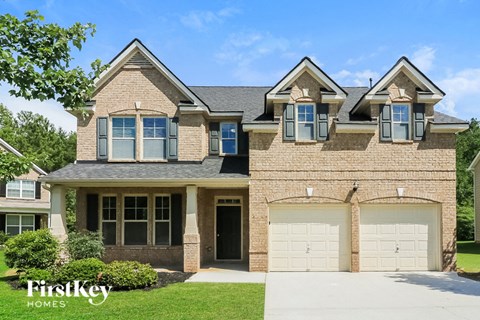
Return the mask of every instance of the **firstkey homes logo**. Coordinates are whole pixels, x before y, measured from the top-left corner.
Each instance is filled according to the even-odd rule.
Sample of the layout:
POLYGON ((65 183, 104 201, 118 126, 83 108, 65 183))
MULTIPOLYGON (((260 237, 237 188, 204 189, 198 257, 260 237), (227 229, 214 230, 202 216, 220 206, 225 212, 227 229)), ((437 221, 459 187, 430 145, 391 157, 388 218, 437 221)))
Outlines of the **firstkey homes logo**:
POLYGON ((87 286, 88 281, 84 281, 76 280, 72 282, 68 282, 64 285, 56 284, 58 285, 46 285, 45 280, 28 280, 27 297, 32 298, 59 298, 54 300, 46 300, 38 299, 34 301, 29 301, 27 304, 28 307, 36 307, 38 308, 43 307, 64 308, 68 302, 64 298, 86 298, 91 305, 98 306, 104 303, 108 297, 112 286, 98 286, 100 285, 87 286))

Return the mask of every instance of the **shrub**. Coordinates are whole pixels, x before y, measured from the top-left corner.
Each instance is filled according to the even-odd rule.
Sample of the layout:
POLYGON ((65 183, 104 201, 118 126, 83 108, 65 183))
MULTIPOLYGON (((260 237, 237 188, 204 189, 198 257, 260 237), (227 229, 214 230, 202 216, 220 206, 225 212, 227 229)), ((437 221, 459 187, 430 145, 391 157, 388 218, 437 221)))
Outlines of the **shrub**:
POLYGON ((72 232, 68 234, 68 237, 65 243, 67 251, 69 255, 71 260, 77 260, 91 258, 96 258, 100 259, 103 255, 104 251, 103 243, 99 234, 95 232, 85 232, 81 233, 77 232, 72 232))
POLYGON ((54 264, 59 252, 59 244, 57 239, 52 235, 48 229, 42 229, 35 231, 26 231, 7 240, 4 251, 5 261, 8 267, 24 270, 35 268, 40 269, 46 269, 54 264))
POLYGON ((63 284, 77 280, 88 281, 88 285, 92 285, 98 283, 98 279, 100 274, 104 271, 106 265, 102 261, 95 258, 88 258, 86 259, 76 260, 68 263, 61 267, 56 277, 57 282, 63 284))
POLYGON ((0 231, 0 245, 4 245, 6 241, 10 238, 9 235, 2 231, 0 231))
POLYGON ((54 282, 54 278, 53 274, 50 270, 40 269, 32 268, 34 269, 28 269, 24 274, 20 275, 19 280, 19 284, 24 287, 27 287, 28 283, 26 282, 29 280, 38 281, 43 280, 48 284, 50 284, 54 282))
POLYGON ((473 207, 467 207, 463 206, 457 208, 457 239, 461 241, 472 240, 474 239, 474 211, 473 207))
POLYGON ((155 284, 158 280, 157 272, 148 264, 144 264, 134 261, 114 261, 107 265, 103 274, 101 282, 118 290, 126 289, 128 290, 147 287, 155 284))

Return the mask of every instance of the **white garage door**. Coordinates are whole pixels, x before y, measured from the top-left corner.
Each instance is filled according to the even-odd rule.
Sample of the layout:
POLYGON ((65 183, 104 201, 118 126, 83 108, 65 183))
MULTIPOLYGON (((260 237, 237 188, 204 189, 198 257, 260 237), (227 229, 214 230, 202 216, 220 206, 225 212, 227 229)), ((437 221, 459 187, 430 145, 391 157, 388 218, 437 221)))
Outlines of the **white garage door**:
POLYGON ((270 208, 269 261, 269 271, 350 271, 350 225, 348 211, 346 206, 323 206, 319 207, 305 206, 284 206, 270 208))
POLYGON ((372 205, 368 206, 360 206, 360 271, 422 271, 439 269, 439 245, 438 208, 432 205, 372 205))

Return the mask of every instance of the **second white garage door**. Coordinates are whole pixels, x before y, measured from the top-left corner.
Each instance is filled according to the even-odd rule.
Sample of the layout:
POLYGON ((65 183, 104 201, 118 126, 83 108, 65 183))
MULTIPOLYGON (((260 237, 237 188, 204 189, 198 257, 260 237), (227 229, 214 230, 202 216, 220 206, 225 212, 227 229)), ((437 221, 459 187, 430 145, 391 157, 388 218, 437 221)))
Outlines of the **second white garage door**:
POLYGON ((296 206, 278 206, 270 208, 269 261, 269 271, 350 271, 350 225, 347 206, 296 206))
POLYGON ((434 205, 369 205, 360 207, 360 271, 423 271, 439 269, 439 246, 438 207, 434 205))

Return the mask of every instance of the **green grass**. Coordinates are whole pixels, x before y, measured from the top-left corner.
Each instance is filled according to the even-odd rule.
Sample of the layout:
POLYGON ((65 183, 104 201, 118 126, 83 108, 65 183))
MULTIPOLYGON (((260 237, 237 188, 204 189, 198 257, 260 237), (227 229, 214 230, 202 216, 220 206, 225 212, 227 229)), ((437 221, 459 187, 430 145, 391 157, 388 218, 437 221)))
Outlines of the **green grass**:
POLYGON ((126 319, 130 320, 139 319, 262 319, 264 310, 264 284, 224 284, 202 283, 178 283, 162 288, 148 291, 140 290, 125 292, 111 292, 105 302, 99 306, 93 306, 89 304, 86 298, 39 298, 38 296, 28 299, 26 290, 13 290, 7 282, 4 273, 9 269, 5 266, 3 253, 0 249, 0 319, 126 319), (27 307, 28 301, 45 301, 62 300, 67 302, 64 308, 43 308, 27 307))
POLYGON ((457 241, 457 267, 462 269, 467 272, 480 272, 480 244, 476 243, 472 241, 457 241))

